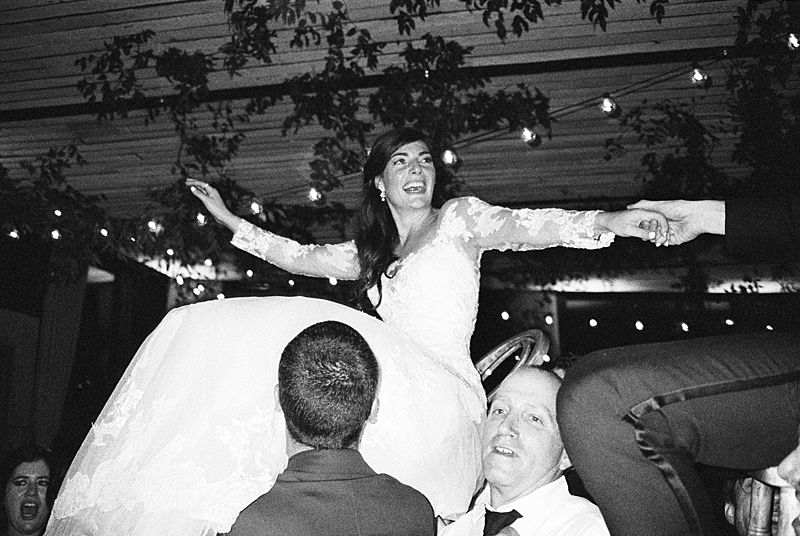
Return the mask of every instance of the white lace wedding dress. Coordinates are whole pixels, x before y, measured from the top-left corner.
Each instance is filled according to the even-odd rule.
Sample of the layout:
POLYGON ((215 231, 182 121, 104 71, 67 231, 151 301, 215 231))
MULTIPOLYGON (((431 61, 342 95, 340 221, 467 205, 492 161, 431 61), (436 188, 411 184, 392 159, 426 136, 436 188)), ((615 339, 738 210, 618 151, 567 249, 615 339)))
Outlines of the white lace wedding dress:
MULTIPOLYGON (((390 268, 393 277, 383 277, 383 297, 379 309, 383 322, 342 305, 316 299, 293 297, 241 298, 195 304, 172 310, 142 345, 88 435, 71 466, 53 510, 46 535, 140 536, 204 536, 227 531, 242 509, 270 488, 286 463, 283 415, 276 411, 274 390, 280 351, 302 328, 330 318, 350 324, 364 336, 378 358, 381 369, 378 422, 366 426, 360 449, 369 465, 419 489, 429 498, 437 514, 446 517, 465 511, 480 479, 479 425, 485 413, 485 395, 469 355, 469 344, 477 315, 480 254, 487 249, 535 249, 558 245, 591 248, 608 246, 614 235, 593 236, 594 212, 546 210, 512 210, 491 206, 472 197, 449 201, 442 209, 434 239, 390 268)), ((296 273, 354 279, 359 271, 354 243, 305 247, 243 222, 233 239, 235 245, 296 273)))

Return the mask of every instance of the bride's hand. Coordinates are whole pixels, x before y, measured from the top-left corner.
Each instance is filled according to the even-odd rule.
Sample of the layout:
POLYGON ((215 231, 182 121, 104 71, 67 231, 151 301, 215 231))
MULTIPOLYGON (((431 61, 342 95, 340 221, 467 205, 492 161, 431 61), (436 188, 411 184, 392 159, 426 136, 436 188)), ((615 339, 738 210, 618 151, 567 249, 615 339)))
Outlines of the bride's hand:
POLYGON ((628 209, 642 209, 663 213, 668 220, 669 226, 669 238, 668 245, 679 245, 691 241, 701 234, 708 233, 721 235, 725 234, 725 202, 717 200, 701 200, 697 201, 677 200, 656 201, 642 200, 632 205, 628 205, 628 209))
POLYGON ((230 211, 226 206, 220 194, 214 187, 207 183, 193 178, 187 178, 186 183, 193 195, 201 201, 212 216, 219 222, 235 232, 241 219, 230 211))
POLYGON ((621 237, 633 237, 652 242, 657 246, 666 245, 669 234, 669 227, 666 217, 659 212, 640 209, 629 209, 624 211, 600 213, 601 222, 608 230, 621 237))

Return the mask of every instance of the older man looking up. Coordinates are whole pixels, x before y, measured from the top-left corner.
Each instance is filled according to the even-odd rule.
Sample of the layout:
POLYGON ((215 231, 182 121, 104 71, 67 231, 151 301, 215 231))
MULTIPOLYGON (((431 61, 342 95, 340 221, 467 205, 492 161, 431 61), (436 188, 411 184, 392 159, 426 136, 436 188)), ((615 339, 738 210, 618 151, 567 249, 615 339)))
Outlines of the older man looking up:
POLYGON ((524 536, 581 536, 609 534, 598 508, 586 499, 571 495, 563 474, 570 464, 561 439, 556 420, 556 396, 562 380, 556 375, 540 368, 524 368, 513 373, 504 380, 491 400, 482 435, 483 468, 487 483, 476 499, 473 508, 463 516, 443 529, 442 536, 488 536, 500 533, 524 536))

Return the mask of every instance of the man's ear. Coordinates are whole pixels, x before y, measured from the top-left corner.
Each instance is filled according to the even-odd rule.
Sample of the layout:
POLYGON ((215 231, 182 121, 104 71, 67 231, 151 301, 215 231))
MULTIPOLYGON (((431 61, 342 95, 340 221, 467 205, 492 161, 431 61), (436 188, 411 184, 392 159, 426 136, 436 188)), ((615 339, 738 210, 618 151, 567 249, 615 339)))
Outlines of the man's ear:
POLYGON ((377 422, 379 410, 380 402, 379 404, 379 399, 376 395, 371 408, 370 414, 367 420, 370 424, 374 424, 377 422))
POLYGON ((565 449, 562 449, 562 452, 561 457, 559 463, 559 468, 561 471, 565 471, 567 469, 572 466, 572 464, 567 453, 565 449))
POLYGON ((277 411, 282 413, 282 408, 280 404, 279 391, 279 386, 276 384, 274 388, 274 399, 275 407, 277 411))

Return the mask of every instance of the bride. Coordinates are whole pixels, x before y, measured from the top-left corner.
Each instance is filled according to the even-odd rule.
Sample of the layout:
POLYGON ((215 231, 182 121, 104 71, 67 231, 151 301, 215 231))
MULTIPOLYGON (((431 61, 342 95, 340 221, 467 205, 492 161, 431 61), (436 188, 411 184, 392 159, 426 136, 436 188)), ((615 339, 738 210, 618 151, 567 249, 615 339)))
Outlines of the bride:
POLYGON ((437 209, 432 205, 437 165, 424 135, 410 129, 389 130, 375 141, 364 169, 363 199, 354 242, 308 247, 253 226, 230 212, 213 186, 193 179, 186 183, 218 221, 234 232, 232 244, 290 272, 304 275, 355 280, 362 308, 377 311, 382 320, 329 301, 298 297, 241 298, 194 304, 171 311, 140 348, 75 457, 52 513, 46 534, 112 536, 160 534, 202 536, 228 531, 240 511, 269 489, 286 464, 284 425, 274 399, 278 360, 283 347, 306 326, 325 320, 338 320, 358 329, 372 348, 381 366, 378 422, 367 425, 359 448, 368 464, 379 473, 387 473, 425 493, 439 517, 451 518, 465 511, 481 479, 478 427, 485 414, 485 394, 468 352, 476 318, 481 254, 488 249, 530 250, 558 246, 592 249, 608 246, 615 235, 636 237, 662 245, 666 240, 667 221, 658 213, 640 209, 619 212, 511 209, 489 205, 475 198, 453 198, 437 209))

